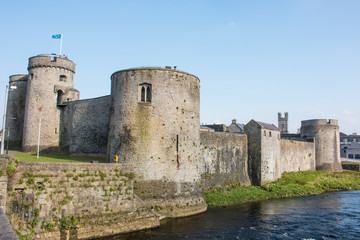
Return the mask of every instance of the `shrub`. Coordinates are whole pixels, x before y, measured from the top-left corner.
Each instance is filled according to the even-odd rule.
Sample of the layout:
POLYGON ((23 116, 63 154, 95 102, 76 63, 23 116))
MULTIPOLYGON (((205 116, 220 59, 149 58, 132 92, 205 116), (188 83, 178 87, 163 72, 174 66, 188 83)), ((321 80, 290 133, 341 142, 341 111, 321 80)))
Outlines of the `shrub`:
POLYGON ((46 226, 45 224, 43 228, 48 231, 50 231, 54 230, 55 225, 51 223, 47 223, 46 226))
POLYGON ((59 202, 60 205, 64 205, 68 204, 68 201, 67 200, 63 200, 59 202))
POLYGON ((104 178, 107 176, 106 173, 101 172, 103 171, 99 171, 99 175, 100 175, 102 181, 104 181, 104 178))
POLYGON ((60 230, 62 231, 77 228, 75 227, 79 224, 79 220, 74 216, 73 216, 70 218, 65 217, 60 219, 60 230))
POLYGON ((40 210, 41 209, 35 208, 32 213, 33 213, 34 216, 37 217, 39 216, 40 210))
POLYGON ((12 162, 9 162, 6 172, 7 172, 7 175, 11 175, 14 171, 15 170, 15 166, 12 165, 12 162))
POLYGON ((38 224, 39 221, 36 217, 33 221, 29 222, 29 223, 31 227, 32 228, 36 227, 37 223, 38 224))
POLYGON ((31 178, 28 178, 27 182, 29 185, 34 183, 35 181, 33 177, 29 177, 31 178))

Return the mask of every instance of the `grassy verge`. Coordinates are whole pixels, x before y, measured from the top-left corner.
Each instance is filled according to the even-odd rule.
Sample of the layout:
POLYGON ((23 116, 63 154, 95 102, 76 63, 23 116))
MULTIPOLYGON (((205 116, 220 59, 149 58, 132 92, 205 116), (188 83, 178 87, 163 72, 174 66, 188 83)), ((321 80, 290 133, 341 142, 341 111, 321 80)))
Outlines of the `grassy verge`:
POLYGON ((80 163, 85 163, 93 161, 97 161, 101 163, 105 162, 105 160, 100 158, 90 157, 73 156, 60 154, 41 154, 37 160, 37 154, 21 153, 17 153, 13 154, 19 161, 24 162, 59 162, 80 163))
POLYGON ((205 193, 205 199, 209 206, 229 206, 247 202, 251 202, 269 199, 274 199, 299 196, 304 196, 321 194, 326 192, 348 190, 360 190, 360 172, 348 171, 344 170, 344 172, 338 173, 331 172, 313 171, 289 173, 285 173, 282 178, 272 183, 266 184, 262 186, 256 186, 244 187, 236 185, 222 189, 211 191, 205 193))

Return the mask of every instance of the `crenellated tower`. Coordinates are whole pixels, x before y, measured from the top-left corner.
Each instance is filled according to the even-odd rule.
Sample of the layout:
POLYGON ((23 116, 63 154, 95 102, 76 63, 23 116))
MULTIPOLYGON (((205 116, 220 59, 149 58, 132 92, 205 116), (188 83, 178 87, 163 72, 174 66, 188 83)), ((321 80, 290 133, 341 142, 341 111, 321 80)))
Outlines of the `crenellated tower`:
POLYGON ((40 139, 40 149, 46 151, 57 151, 61 141, 60 125, 62 109, 68 102, 79 99, 79 91, 73 88, 73 80, 75 72, 75 63, 70 60, 66 57, 57 55, 39 55, 30 58, 28 66, 28 80, 26 97, 23 136, 23 140, 22 144, 24 152, 35 152, 37 148, 40 120, 41 118, 40 139))
POLYGON ((286 116, 282 117, 282 113, 278 112, 278 127, 280 130, 282 134, 288 134, 288 112, 285 112, 284 115, 286 116))

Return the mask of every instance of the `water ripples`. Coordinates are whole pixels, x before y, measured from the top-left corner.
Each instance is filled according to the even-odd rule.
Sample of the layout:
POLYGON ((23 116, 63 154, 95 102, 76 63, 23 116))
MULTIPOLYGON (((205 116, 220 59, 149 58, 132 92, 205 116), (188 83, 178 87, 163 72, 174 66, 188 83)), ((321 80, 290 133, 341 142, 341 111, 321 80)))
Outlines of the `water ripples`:
POLYGON ((171 239, 212 239, 216 240, 223 239, 287 239, 316 240, 345 239, 360 239, 360 191, 353 192, 341 192, 315 196, 290 199, 264 201, 255 203, 245 204, 232 208, 222 208, 210 209, 205 213, 186 218, 176 219, 167 222, 159 228, 142 231, 106 238, 107 240, 140 239, 152 239, 156 240, 171 239))

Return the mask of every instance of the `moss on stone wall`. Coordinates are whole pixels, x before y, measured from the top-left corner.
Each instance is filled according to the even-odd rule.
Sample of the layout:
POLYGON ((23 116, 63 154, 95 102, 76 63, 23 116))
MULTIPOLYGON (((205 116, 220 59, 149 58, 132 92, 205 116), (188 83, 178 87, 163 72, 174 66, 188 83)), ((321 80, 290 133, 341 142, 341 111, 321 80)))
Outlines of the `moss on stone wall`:
POLYGON ((42 163, 20 163, 9 179, 7 198, 7 212, 11 225, 21 238, 31 238, 33 233, 40 234, 45 234, 49 232, 65 234, 74 234, 85 225, 100 226, 111 223, 114 219, 113 214, 117 215, 119 219, 126 218, 136 210, 136 203, 134 198, 133 189, 134 174, 129 165, 115 164, 74 164, 54 163, 50 164, 42 163))

